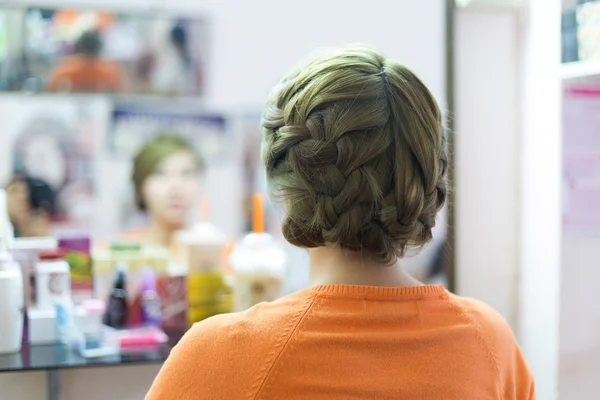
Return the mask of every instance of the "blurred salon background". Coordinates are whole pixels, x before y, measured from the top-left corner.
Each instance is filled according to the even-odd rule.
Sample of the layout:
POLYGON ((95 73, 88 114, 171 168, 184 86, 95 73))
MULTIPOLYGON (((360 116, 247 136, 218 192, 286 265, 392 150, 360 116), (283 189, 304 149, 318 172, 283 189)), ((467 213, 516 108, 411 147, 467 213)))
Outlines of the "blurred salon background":
MULTIPOLYGON (((458 294, 482 299, 501 313, 511 325, 535 376, 539 400, 597 400, 600 389, 600 306, 595 296, 600 278, 596 264, 600 247, 600 1, 568 0, 374 0, 368 3, 307 0, 295 3, 281 1, 95 0, 0 0, 0 182, 7 204, 0 211, 0 241, 22 266, 24 316, 11 324, 0 307, 0 393, 1 399, 142 399, 171 347, 192 323, 218 313, 229 312, 306 287, 308 276, 308 255, 284 242, 280 230, 281 206, 271 202, 261 166, 260 113, 269 91, 283 73, 313 50, 359 43, 368 45, 411 68, 433 92, 445 114, 452 158, 450 202, 439 216, 431 245, 401 262, 421 281, 443 285, 458 294), (242 289, 234 283, 236 274, 253 283, 242 289), (60 282, 62 289, 43 289, 41 282, 60 282), (62 327, 57 309, 70 316, 62 327)), ((0 302, 17 304, 7 289, 0 302)))

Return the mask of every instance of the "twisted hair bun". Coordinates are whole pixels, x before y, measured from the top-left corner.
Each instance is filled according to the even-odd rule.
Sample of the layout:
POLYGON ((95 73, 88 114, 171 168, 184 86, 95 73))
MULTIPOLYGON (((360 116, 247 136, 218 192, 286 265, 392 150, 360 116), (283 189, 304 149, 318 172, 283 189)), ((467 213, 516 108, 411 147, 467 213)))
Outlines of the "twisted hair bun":
POLYGON ((292 244, 307 248, 332 245, 355 251, 366 251, 381 263, 390 263, 405 254, 408 248, 424 246, 431 238, 436 215, 445 202, 447 158, 440 111, 432 94, 412 72, 400 64, 389 61, 376 52, 362 49, 347 49, 337 53, 318 56, 308 63, 290 73, 274 90, 265 108, 262 121, 264 133, 263 155, 270 187, 282 197, 287 209, 283 224, 284 237, 292 244))

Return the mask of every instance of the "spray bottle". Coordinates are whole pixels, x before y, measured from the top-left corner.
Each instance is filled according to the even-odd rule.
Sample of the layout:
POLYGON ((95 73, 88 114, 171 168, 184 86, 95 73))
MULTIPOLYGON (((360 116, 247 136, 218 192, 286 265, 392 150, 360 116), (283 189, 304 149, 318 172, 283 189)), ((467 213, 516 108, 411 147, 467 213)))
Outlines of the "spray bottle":
POLYGON ((156 288, 156 276, 153 270, 149 268, 146 268, 141 271, 141 287, 140 304, 142 324, 146 326, 160 326, 161 322, 161 308, 159 299, 156 288))
POLYGON ((0 354, 15 353, 20 351, 22 343, 24 318, 24 289, 22 272, 19 264, 15 262, 9 251, 10 246, 13 242, 13 232, 7 214, 7 205, 6 192, 0 188, 0 321, 2 321, 2 333, 0 336, 0 354))

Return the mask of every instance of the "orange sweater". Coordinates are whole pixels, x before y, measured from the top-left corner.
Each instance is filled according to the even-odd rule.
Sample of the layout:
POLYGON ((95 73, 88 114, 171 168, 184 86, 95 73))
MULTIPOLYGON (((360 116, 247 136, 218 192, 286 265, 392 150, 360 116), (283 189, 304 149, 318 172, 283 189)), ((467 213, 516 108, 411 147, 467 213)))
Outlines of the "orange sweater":
POLYGON ((48 91, 57 91, 65 88, 70 92, 119 92, 123 90, 124 82, 124 75, 118 63, 99 59, 91 59, 81 56, 76 55, 65 59, 61 61, 50 75, 46 86, 48 91), (64 88, 60 86, 67 85, 64 88))
POLYGON ((344 399, 463 400, 535 399, 532 377, 509 327, 495 311, 478 301, 452 295, 439 286, 391 288, 332 285, 304 290, 274 302, 259 305, 243 313, 218 316, 196 324, 173 350, 147 395, 146 400, 205 399, 291 400, 295 399, 328 400, 344 399))

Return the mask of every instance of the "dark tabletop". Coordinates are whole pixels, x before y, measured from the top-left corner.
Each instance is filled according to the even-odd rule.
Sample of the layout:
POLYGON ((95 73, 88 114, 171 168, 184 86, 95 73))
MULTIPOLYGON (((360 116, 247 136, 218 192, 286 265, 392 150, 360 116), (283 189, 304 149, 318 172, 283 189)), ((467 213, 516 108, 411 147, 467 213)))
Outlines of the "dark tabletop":
POLYGON ((7 355, 0 354, 0 373, 7 372, 59 369, 93 367, 150 364, 164 363, 172 348, 181 337, 183 333, 169 333, 169 343, 150 349, 97 358, 84 358, 75 350, 61 344, 49 345, 36 345, 23 347, 19 353, 7 355))

